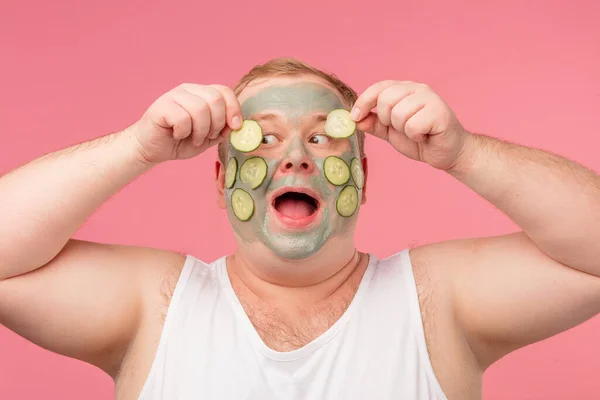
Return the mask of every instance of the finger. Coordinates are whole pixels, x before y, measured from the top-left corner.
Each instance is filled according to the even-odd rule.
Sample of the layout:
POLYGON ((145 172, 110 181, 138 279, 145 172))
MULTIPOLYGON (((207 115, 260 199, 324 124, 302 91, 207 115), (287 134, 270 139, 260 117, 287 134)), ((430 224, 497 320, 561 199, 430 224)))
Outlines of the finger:
POLYGON ((400 132, 405 132, 405 126, 407 122, 411 117, 425 106, 428 97, 426 93, 419 93, 417 94, 413 94, 406 97, 394 106, 391 112, 391 126, 396 130, 400 132))
POLYGON ((212 139, 206 138, 201 146, 192 146, 190 141, 189 146, 187 141, 184 146, 180 146, 178 149, 178 155, 180 159, 186 159, 194 157, 199 154, 204 152, 222 141, 222 137, 220 135, 217 139, 212 139))
POLYGON ((363 119, 357 123, 357 129, 370 134, 384 140, 388 140, 388 126, 384 125, 379 119, 376 113, 371 112, 363 119))
POLYGON ((410 139, 418 143, 426 139, 428 134, 432 131, 436 120, 436 116, 432 109, 431 109, 426 106, 422 108, 409 118, 405 125, 404 131, 410 139))
POLYGON ((382 91, 377 100, 376 111, 379 118, 382 123, 387 126, 391 126, 391 121, 392 109, 401 101, 415 92, 407 85, 394 85, 382 91))
POLYGON ((205 150, 214 146, 223 141, 223 137, 222 136, 218 136, 218 137, 213 139, 207 138, 207 139, 204 144, 202 151, 206 151, 205 150))
POLYGON ((222 138, 220 139, 228 138, 228 134, 229 136, 232 130, 229 126, 230 125, 226 125, 224 129, 222 130, 220 134, 217 138, 218 139, 222 138))
POLYGON ((204 100, 208 104, 210 115, 210 125, 208 137, 212 139, 216 138, 224 127, 226 123, 226 119, 225 100, 219 91, 214 88, 208 86, 192 85, 187 85, 183 88, 190 93, 204 100))
POLYGON ((237 97, 231 88, 221 85, 210 85, 214 88, 220 92, 224 99, 226 104, 226 115, 227 123, 231 129, 237 130, 241 128, 242 124, 242 113, 241 106, 237 97))
POLYGON ((172 129, 174 140, 181 140, 189 136, 192 130, 192 120, 190 115, 185 109, 175 102, 170 101, 165 105, 164 113, 159 124, 163 128, 172 129))
POLYGON ((376 106, 378 97, 381 92, 397 83, 397 81, 387 80, 389 81, 382 81, 374 84, 367 88, 358 98, 355 103, 351 113, 352 119, 357 122, 367 117, 372 109, 376 106))
POLYGON ((201 146, 208 134, 210 129, 211 123, 210 109, 207 103, 204 99, 193 94, 184 89, 174 94, 173 100, 189 113, 192 122, 191 133, 191 140, 195 146, 201 146))

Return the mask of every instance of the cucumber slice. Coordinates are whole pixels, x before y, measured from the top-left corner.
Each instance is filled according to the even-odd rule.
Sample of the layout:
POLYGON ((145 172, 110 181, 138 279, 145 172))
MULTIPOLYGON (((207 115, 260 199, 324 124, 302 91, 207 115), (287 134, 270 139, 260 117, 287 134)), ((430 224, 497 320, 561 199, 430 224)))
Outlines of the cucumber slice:
POLYGON ((335 138, 346 138, 351 136, 355 131, 356 127, 356 123, 352 119, 349 112, 344 109, 337 109, 332 111, 328 114, 327 119, 325 125, 325 131, 328 136, 335 138))
POLYGON ((333 184, 338 186, 343 185, 347 183, 350 177, 350 170, 348 166, 344 160, 336 156, 330 156, 325 159, 323 167, 325 176, 329 182, 333 184))
POLYGON ((237 168, 237 160, 233 157, 229 159, 226 169, 225 176, 225 182, 226 188, 231 188, 234 184, 236 180, 237 168))
POLYGON ((341 191, 336 202, 336 208, 339 214, 343 217, 351 217, 355 212, 357 208, 358 204, 358 192, 356 188, 352 185, 348 185, 341 191))
POLYGON ((250 152, 256 150, 260 145, 262 141, 262 128, 256 121, 250 120, 244 120, 242 126, 239 130, 232 131, 230 135, 230 142, 234 148, 242 152, 250 152))
POLYGON ((250 185, 252 189, 256 189, 262 184, 264 180, 267 175, 268 167, 266 162, 263 158, 259 157, 251 157, 246 160, 242 165, 240 169, 240 178, 242 182, 250 185))
POLYGON ((351 162, 351 166, 350 167, 352 175, 354 182, 358 188, 358 189, 362 189, 362 188, 364 184, 364 175, 361 163, 359 159, 357 158, 353 158, 351 162))
POLYGON ((242 221, 246 221, 250 219, 254 212, 254 202, 250 194, 240 188, 236 188, 233 193, 231 197, 231 203, 233 211, 235 215, 238 219, 242 221))

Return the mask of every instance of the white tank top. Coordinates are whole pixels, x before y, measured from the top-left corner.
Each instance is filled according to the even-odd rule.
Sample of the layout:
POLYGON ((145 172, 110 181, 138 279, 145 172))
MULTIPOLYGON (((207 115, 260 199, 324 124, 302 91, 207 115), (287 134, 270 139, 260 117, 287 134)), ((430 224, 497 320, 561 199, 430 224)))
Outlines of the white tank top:
POLYGON ((154 361, 139 398, 143 400, 273 400, 369 399, 384 400, 446 399, 433 371, 427 351, 411 261, 407 249, 381 261, 372 256, 355 296, 344 314, 324 333, 303 347, 289 352, 278 352, 266 346, 253 326, 232 288, 226 269, 225 256, 208 265, 188 255, 173 294, 154 361))

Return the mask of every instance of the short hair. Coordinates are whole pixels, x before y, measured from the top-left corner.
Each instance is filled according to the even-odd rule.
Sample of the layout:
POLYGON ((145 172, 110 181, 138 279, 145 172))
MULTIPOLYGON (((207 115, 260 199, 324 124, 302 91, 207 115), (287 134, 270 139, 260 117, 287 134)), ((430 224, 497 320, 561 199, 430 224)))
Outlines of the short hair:
MULTIPOLYGON (((251 82, 258 79, 279 76, 291 76, 312 75, 321 78, 335 88, 340 94, 349 107, 353 106, 358 96, 356 92, 350 87, 333 74, 327 73, 297 59, 291 58, 275 58, 263 64, 257 65, 242 77, 234 89, 234 93, 238 96, 251 82)), ((356 130, 360 155, 364 156, 364 133, 356 130)), ((219 158, 224 164, 226 153, 225 146, 221 143, 218 147, 218 152, 219 158)))

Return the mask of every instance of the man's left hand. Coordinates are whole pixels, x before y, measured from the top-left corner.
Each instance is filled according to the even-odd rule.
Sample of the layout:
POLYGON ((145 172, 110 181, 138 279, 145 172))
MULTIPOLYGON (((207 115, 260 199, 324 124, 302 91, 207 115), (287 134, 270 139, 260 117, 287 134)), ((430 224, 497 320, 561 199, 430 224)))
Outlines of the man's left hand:
POLYGON ((370 86, 357 100, 352 112, 352 117, 357 123, 357 129, 374 135, 387 141, 400 153, 410 158, 424 162, 438 169, 449 170, 454 168, 466 158, 468 143, 473 136, 463 128, 454 113, 438 94, 425 84, 402 81, 383 81, 370 86))

